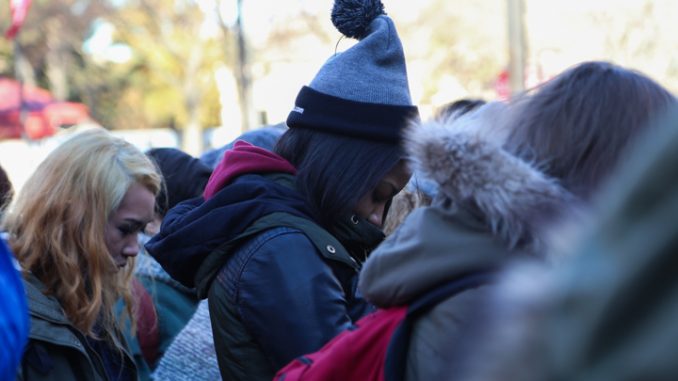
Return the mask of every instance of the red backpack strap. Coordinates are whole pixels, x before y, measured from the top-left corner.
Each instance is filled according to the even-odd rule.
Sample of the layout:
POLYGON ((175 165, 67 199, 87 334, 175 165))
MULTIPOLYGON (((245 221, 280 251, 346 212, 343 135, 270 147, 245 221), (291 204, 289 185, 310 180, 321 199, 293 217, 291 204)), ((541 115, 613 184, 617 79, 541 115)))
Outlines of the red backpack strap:
POLYGON ((419 297, 409 305, 406 316, 395 330, 388 345, 384 363, 384 380, 389 381, 403 381, 406 369, 407 355, 409 347, 411 332, 417 319, 436 305, 450 297, 463 291, 468 289, 473 288, 492 282, 495 276, 495 272, 489 271, 469 274, 442 285, 431 290, 419 297))
POLYGON ((132 292, 136 308, 134 317, 137 325, 136 336, 143 356, 148 365, 152 367, 158 359, 158 348, 160 339, 157 314, 152 297, 141 282, 135 276, 132 280, 132 292))

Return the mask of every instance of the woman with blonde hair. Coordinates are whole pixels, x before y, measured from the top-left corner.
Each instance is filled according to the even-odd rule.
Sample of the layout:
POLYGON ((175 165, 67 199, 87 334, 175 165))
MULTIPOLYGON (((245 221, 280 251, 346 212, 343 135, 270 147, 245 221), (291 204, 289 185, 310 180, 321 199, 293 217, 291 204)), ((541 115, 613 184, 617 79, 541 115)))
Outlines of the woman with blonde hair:
POLYGON ((23 187, 4 222, 9 244, 21 265, 27 294, 31 324, 29 340, 19 372, 19 379, 62 380, 70 379, 105 380, 137 379, 135 366, 119 333, 119 321, 114 308, 116 301, 122 298, 126 303, 126 313, 131 316, 130 280, 132 275, 134 257, 139 251, 137 235, 153 217, 155 200, 161 184, 161 178, 151 161, 135 147, 100 128, 80 133, 63 143, 47 156, 23 187))

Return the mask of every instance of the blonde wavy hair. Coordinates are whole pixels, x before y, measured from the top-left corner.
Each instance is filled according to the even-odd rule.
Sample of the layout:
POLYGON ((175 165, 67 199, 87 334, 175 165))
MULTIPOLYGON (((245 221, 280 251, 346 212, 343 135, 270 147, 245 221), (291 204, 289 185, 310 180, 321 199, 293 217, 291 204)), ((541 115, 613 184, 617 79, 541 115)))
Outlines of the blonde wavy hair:
POLYGON ((157 196, 161 183, 161 178, 152 162, 138 149, 122 139, 115 137, 104 129, 95 129, 79 133, 63 143, 50 153, 24 185, 5 218, 4 226, 9 234, 9 242, 24 271, 32 273, 45 285, 47 294, 57 298, 71 323, 88 336, 100 338, 94 329, 96 323, 104 339, 111 339, 118 326, 113 307, 120 297, 125 301, 127 315, 133 317, 130 286, 134 262, 128 260, 128 265, 118 271, 105 243, 104 231, 110 216, 117 208, 131 185, 139 183, 157 196))

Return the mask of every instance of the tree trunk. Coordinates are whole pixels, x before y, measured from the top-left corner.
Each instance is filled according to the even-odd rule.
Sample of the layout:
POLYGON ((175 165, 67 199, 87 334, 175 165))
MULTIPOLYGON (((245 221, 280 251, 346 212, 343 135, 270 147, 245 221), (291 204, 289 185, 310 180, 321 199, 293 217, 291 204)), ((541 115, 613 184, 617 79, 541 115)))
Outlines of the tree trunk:
POLYGON ((14 62, 15 78, 22 83, 27 86, 36 87, 35 71, 33 67, 23 53, 21 45, 15 38, 14 49, 14 62))
POLYGON ((187 124, 184 128, 183 141, 183 151, 197 157, 202 154, 204 147, 204 143, 203 130, 200 121, 200 105, 202 96, 198 80, 198 70, 203 58, 201 44, 195 44, 192 49, 187 61, 185 70, 184 93, 186 110, 188 118, 187 124))
POLYGON ((238 92, 241 117, 241 128, 242 132, 250 130, 252 126, 251 121, 250 82, 247 49, 242 22, 242 0, 237 0, 237 16, 236 23, 234 27, 235 35, 237 39, 237 50, 236 77, 238 88, 238 92))
POLYGON ((55 99, 63 101, 68 99, 70 91, 67 76, 67 56, 62 39, 63 37, 61 21, 57 18, 50 18, 47 22, 46 28, 47 32, 47 48, 46 57, 47 75, 50 85, 50 90, 55 99))
POLYGON ((527 45, 525 32, 524 17, 525 8, 524 4, 524 0, 507 0, 508 21, 509 53, 509 79, 512 96, 525 90, 525 72, 527 57, 527 45))

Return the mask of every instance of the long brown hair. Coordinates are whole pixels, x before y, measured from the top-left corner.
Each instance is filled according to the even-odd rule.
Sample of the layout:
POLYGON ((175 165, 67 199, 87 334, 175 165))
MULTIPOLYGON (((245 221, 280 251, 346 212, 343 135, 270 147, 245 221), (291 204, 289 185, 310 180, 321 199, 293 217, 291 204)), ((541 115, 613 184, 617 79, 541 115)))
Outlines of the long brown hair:
POLYGON ((522 158, 539 166, 549 175, 560 180, 567 189, 585 199, 596 189, 618 163, 624 151, 639 133, 645 130, 654 117, 661 116, 676 99, 671 93, 647 76, 637 71, 623 68, 608 62, 592 61, 579 64, 565 71, 556 77, 513 101, 514 109, 508 128, 512 133, 508 141, 507 148, 522 158))
POLYGON ((45 285, 46 293, 56 297, 71 323, 85 334, 96 338, 94 327, 96 322, 105 337, 109 337, 117 325, 113 306, 120 297, 127 303, 126 311, 131 315, 132 306, 129 285, 134 262, 130 260, 124 269, 118 272, 105 244, 104 233, 109 216, 119 205, 130 186, 138 182, 154 194, 159 192, 161 178, 151 161, 134 146, 100 128, 79 133, 63 143, 50 153, 24 185, 3 223, 9 234, 9 242, 24 271, 32 273, 45 285))

